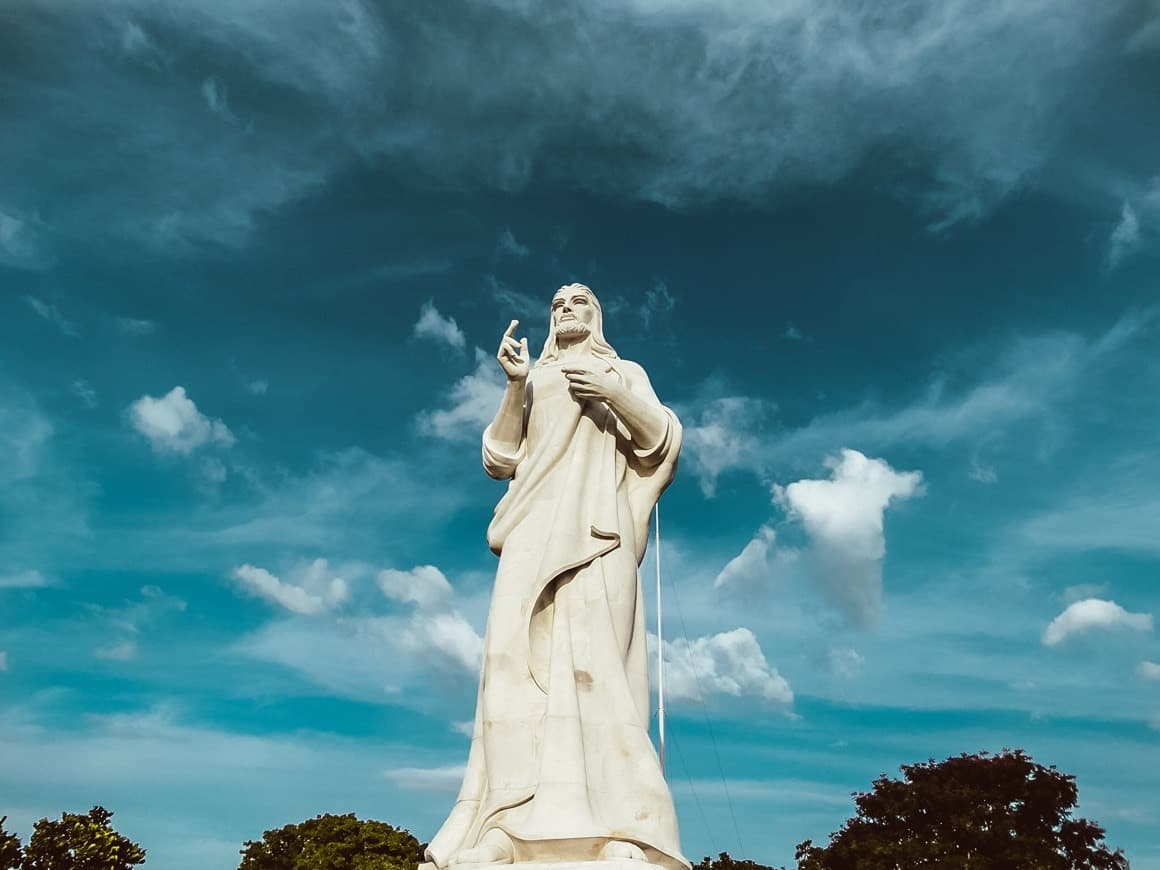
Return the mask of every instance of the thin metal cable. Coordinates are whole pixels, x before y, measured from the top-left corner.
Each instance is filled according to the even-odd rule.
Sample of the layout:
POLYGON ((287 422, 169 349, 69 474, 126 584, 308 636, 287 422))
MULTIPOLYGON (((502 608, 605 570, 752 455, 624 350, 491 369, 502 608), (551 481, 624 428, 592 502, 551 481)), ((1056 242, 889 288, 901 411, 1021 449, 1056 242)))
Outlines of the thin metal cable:
POLYGON ((662 776, 666 773, 665 709, 664 700, 663 634, 661 580, 661 545, 659 507, 659 503, 654 507, 656 556, 656 612, 657 646, 658 704, 658 722, 659 754, 662 776))
MULTIPOLYGON (((745 851, 727 781, 725 777, 715 733, 712 727, 704 700, 704 693, 699 676, 690 658, 690 669, 693 673, 697 688, 698 696, 697 700, 701 707, 703 718, 711 739, 715 758, 723 787, 740 851, 740 855, 745 856, 745 851)), ((691 647, 676 585, 670 577, 669 585, 673 592, 673 596, 687 651, 691 647)))
POLYGON ((687 783, 692 794, 711 846, 713 855, 719 854, 716 841, 703 806, 700 800, 695 786, 689 774, 683 753, 678 742, 672 740, 672 745, 675 750, 687 783))

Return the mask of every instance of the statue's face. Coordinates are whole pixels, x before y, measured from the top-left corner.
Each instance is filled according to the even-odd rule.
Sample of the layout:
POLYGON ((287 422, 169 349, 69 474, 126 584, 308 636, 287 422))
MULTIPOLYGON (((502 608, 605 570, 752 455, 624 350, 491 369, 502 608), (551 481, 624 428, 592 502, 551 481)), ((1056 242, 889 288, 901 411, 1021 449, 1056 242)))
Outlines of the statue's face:
POLYGON ((556 334, 565 336, 590 334, 596 311, 588 291, 575 287, 565 287, 558 291, 551 304, 551 318, 556 334))

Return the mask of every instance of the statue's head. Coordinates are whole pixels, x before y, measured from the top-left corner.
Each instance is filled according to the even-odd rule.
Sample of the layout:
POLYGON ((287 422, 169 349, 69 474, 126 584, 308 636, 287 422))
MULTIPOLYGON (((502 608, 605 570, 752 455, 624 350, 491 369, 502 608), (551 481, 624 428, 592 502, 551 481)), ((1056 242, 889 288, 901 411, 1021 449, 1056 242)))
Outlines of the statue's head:
POLYGON ((549 362, 557 358, 560 347, 578 341, 587 341, 592 354, 616 359, 617 353, 604 337, 602 311, 599 302, 591 289, 582 284, 574 283, 560 288, 553 297, 550 310, 549 333, 538 363, 549 362))

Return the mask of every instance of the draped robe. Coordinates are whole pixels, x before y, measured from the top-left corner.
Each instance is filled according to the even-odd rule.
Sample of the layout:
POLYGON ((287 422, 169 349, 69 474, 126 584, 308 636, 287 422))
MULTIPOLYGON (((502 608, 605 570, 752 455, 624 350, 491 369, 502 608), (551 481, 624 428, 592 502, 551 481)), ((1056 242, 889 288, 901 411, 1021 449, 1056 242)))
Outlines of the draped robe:
POLYGON ((665 415, 665 433, 658 444, 638 445, 605 403, 572 398, 559 362, 538 363, 527 382, 524 437, 513 454, 483 432, 483 464, 491 477, 512 480, 488 530, 488 544, 500 558, 488 620, 473 735, 463 784, 452 812, 427 849, 427 858, 441 870, 495 827, 512 838, 515 861, 596 860, 607 841, 628 841, 641 847, 648 861, 671 870, 688 870, 689 862, 681 855, 674 805, 648 733, 649 699, 646 635, 639 569, 647 542, 649 517, 662 491, 674 477, 682 430, 675 414, 660 404, 641 366, 624 360, 593 355, 591 362, 612 370, 631 391, 665 415))

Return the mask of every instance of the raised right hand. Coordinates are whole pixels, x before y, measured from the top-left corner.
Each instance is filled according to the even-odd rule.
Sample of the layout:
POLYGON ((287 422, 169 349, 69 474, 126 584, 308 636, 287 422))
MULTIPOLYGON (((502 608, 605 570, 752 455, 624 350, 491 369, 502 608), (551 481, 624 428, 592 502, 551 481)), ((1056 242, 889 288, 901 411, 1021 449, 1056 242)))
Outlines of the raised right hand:
POLYGON ((526 337, 517 341, 512 335, 519 324, 519 320, 512 320, 502 338, 497 354, 497 358, 509 381, 525 381, 530 370, 530 356, 526 337))

